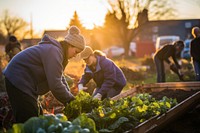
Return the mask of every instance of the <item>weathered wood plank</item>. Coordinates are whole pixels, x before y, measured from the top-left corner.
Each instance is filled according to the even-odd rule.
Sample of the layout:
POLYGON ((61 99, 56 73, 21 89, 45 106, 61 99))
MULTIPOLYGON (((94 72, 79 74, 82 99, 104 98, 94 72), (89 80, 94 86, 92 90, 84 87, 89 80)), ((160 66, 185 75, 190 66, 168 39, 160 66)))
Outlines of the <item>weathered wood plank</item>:
POLYGON ((140 85, 130 89, 112 98, 112 100, 115 100, 129 96, 133 96, 138 93, 142 93, 144 92, 148 93, 153 92, 157 92, 161 91, 165 89, 173 89, 171 90, 181 89, 186 91, 195 90, 200 90, 200 82, 168 82, 164 83, 156 83, 140 85))
POLYGON ((199 88, 200 90, 200 82, 195 81, 193 82, 171 82, 159 83, 145 84, 141 86, 143 89, 148 88, 175 88, 188 87, 199 88))
POLYGON ((135 88, 131 88, 133 89, 129 89, 129 90, 122 93, 112 98, 112 100, 118 100, 118 99, 126 97, 135 95, 137 93, 137 89, 135 88))
MULTIPOLYGON (((142 123, 135 128, 134 128, 132 132, 137 133, 153 133, 157 132, 161 129, 167 124, 178 118, 178 117, 186 112, 193 106, 198 103, 199 103, 200 99, 200 91, 198 91, 198 92, 186 99, 168 111, 160 116, 155 116, 148 120, 142 123)), ((112 98, 114 100, 115 100, 129 96, 133 96, 138 93, 146 92, 148 93, 152 92, 161 91, 165 89, 174 89, 172 90, 180 89, 188 91, 193 90, 200 90, 200 82, 167 82, 165 83, 160 83, 150 84, 146 84, 135 87, 112 98)))

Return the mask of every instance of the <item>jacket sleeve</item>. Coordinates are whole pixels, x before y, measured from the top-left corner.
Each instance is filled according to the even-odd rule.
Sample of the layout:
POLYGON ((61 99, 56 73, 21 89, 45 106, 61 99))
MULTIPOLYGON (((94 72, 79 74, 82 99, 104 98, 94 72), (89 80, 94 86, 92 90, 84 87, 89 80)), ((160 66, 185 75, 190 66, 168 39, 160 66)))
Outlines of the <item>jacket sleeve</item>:
POLYGON ((62 63, 63 57, 61 51, 55 46, 53 46, 47 49, 48 53, 44 54, 43 55, 42 59, 44 70, 46 74, 47 81, 50 88, 49 88, 50 90, 57 100, 64 104, 65 104, 68 102, 69 102, 74 99, 74 97, 68 89, 66 85, 67 84, 66 81, 63 80, 63 68, 62 63))
POLYGON ((101 68, 102 70, 103 68, 104 77, 104 81, 102 85, 101 84, 101 88, 99 88, 97 92, 103 95, 105 95, 108 90, 112 88, 113 88, 114 84, 115 84, 116 74, 116 68, 112 61, 110 61, 106 59, 104 62, 100 62, 101 68))
MULTIPOLYGON (((170 55, 172 51, 171 52, 171 48, 170 45, 165 45, 167 46, 163 47, 163 50, 167 52, 164 52, 164 55, 162 56, 169 55, 170 55)), ((171 63, 169 59, 170 58, 165 58, 165 60, 169 65, 171 63)))
POLYGON ((194 55, 193 48, 194 50, 193 45, 193 41, 192 39, 190 46, 190 51, 191 57, 194 57, 194 55))
POLYGON ((172 56, 172 58, 174 62, 178 69, 182 68, 181 67, 178 62, 176 57, 175 52, 172 56))
POLYGON ((68 83, 67 83, 64 75, 62 73, 62 83, 67 87, 65 88, 69 91, 70 90, 69 87, 68 83))
POLYGON ((92 78, 91 74, 86 72, 86 68, 84 71, 84 73, 81 78, 78 84, 83 84, 84 87, 92 78))

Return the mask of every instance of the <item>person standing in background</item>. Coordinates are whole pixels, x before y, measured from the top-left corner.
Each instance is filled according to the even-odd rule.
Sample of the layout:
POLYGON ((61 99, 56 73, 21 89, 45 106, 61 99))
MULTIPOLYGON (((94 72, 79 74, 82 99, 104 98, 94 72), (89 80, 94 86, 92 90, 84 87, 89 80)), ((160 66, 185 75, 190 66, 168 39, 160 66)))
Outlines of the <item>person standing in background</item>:
POLYGON ((21 51, 21 45, 17 39, 14 35, 11 35, 9 38, 9 42, 8 43, 5 47, 6 56, 7 54, 9 58, 8 61, 9 61, 18 53, 21 51))
POLYGON ((192 34, 194 38, 193 39, 190 44, 190 52, 191 58, 193 65, 194 68, 196 81, 200 81, 200 28, 198 27, 193 27, 192 30, 192 34))

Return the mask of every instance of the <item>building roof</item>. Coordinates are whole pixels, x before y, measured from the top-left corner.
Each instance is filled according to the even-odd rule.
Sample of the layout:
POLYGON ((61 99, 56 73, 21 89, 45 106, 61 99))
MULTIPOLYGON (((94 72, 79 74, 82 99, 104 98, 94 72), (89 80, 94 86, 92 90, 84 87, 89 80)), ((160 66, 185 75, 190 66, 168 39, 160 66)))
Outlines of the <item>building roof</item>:
POLYGON ((20 42, 24 44, 28 44, 35 45, 41 41, 41 39, 39 38, 35 38, 31 39, 24 39, 20 41, 20 42))
POLYGON ((60 38, 64 38, 67 34, 68 31, 66 30, 45 30, 43 34, 44 36, 46 34, 56 39, 60 38))

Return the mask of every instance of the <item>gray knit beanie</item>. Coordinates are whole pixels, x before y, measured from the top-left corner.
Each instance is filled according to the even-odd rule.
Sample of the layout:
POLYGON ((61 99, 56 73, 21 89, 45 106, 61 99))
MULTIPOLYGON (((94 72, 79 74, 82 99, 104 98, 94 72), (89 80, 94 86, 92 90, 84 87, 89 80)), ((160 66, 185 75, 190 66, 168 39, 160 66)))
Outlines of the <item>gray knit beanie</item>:
POLYGON ((66 41, 70 44, 82 50, 84 50, 85 46, 85 41, 84 37, 80 34, 80 32, 79 28, 75 26, 71 26, 68 31, 68 33, 65 37, 65 41, 66 41))
POLYGON ((91 47, 90 46, 86 46, 84 50, 80 53, 80 55, 82 59, 87 59, 92 53, 93 55, 93 51, 91 47))

